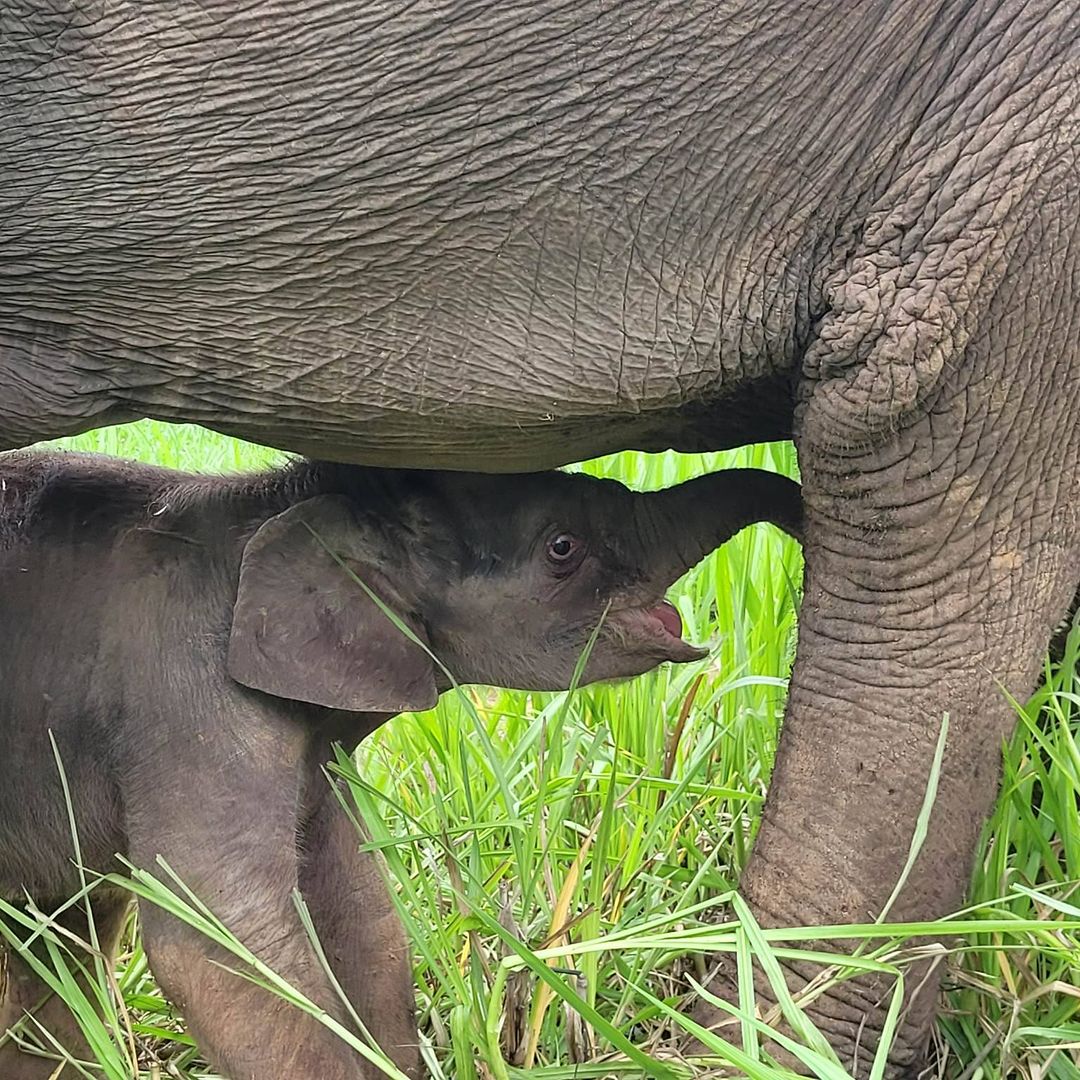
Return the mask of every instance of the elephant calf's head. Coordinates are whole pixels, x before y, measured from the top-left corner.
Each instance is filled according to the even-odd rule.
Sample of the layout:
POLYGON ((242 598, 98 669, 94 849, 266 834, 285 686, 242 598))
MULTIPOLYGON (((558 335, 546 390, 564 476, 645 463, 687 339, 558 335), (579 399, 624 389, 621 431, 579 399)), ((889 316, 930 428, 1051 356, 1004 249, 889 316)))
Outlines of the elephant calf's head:
POLYGON ((680 618, 663 593, 682 573, 748 523, 768 519, 796 534, 802 517, 799 487, 782 476, 749 470, 729 470, 658 493, 633 493, 620 484, 575 474, 491 475, 354 471, 355 490, 306 499, 265 522, 245 547, 230 643, 229 670, 240 683, 281 696, 354 711, 389 712, 430 707, 449 683, 442 667, 456 680, 538 690, 566 689, 595 631, 581 682, 633 676, 666 661, 684 662, 705 654, 683 640, 680 618))

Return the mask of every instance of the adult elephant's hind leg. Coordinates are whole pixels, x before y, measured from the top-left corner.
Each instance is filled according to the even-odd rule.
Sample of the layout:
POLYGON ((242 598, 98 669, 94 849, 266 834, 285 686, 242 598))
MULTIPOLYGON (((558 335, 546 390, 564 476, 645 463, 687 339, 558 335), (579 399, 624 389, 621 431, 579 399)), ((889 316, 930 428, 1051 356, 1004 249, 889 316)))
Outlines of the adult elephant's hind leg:
POLYGON ((379 1045, 406 1075, 419 1078, 421 1070, 415 1014, 411 950, 388 892, 377 854, 358 850, 364 839, 336 797, 330 783, 320 774, 311 778, 312 809, 303 834, 303 859, 300 870, 300 889, 310 909, 317 935, 338 981, 362 1022, 379 1045))
MULTIPOLYGON (((78 1023, 66 1003, 53 994, 24 958, 9 950, 6 956, 5 977, 0 980, 0 1077, 4 1080, 41 1080, 79 1075, 70 1066, 58 1073, 59 1055, 41 1032, 42 1028, 74 1058, 87 1061, 90 1054, 87 1042, 78 1023), (27 1015, 24 1038, 48 1047, 53 1056, 44 1056, 22 1051, 15 1038, 3 1034, 27 1015)), ((112 963, 130 906, 130 897, 124 892, 99 889, 92 894, 92 910, 99 951, 112 963)), ((86 943, 91 940, 84 905, 80 904, 70 908, 57 919, 58 925, 86 943)), ((50 963, 40 939, 32 950, 45 964, 50 963)), ((77 982, 92 1002, 93 993, 83 975, 76 975, 77 982)), ((89 954, 79 956, 88 971, 93 971, 93 959, 89 954)), ((16 932, 26 934, 21 926, 16 932)))

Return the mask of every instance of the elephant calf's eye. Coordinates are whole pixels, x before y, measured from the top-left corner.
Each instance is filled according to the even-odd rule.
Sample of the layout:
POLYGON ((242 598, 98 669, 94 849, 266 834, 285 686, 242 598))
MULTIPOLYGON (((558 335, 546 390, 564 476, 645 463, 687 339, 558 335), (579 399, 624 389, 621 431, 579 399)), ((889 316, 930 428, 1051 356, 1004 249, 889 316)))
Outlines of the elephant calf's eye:
POLYGON ((581 552, 583 546, 580 538, 568 533, 560 533, 550 538, 546 546, 546 554, 549 561, 554 565, 563 568, 574 562, 581 552))

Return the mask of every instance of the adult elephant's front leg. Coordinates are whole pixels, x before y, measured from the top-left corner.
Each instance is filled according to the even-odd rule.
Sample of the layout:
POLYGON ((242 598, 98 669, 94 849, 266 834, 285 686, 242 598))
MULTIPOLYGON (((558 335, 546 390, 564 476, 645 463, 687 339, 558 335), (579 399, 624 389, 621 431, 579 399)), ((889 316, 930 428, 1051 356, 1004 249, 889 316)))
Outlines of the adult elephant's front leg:
POLYGON ((334 787, 321 774, 312 778, 313 805, 303 834, 303 858, 300 869, 300 889, 311 911, 316 933, 336 978, 362 1022, 384 1052, 410 1077, 421 1076, 410 946, 389 895, 377 854, 358 850, 364 839, 336 797, 334 787))
MULTIPOLYGON (((786 718, 761 830, 740 887, 760 920, 770 926, 865 923, 879 917, 904 871, 945 713, 949 716, 948 739, 927 839, 888 917, 895 921, 935 919, 962 908, 977 837, 997 795, 1002 742, 1016 719, 998 681, 1021 700, 1033 690, 1051 630, 1069 605, 1077 584, 1076 384, 1067 348, 1057 368, 1036 366, 1051 350, 1016 355, 989 333, 975 343, 919 419, 858 452, 833 450, 805 439, 800 448, 807 516, 806 587, 786 718)), ((809 1005, 809 1013, 856 1074, 865 1075, 876 1050, 889 998, 889 985, 866 978, 845 982, 809 1005)), ((907 973, 907 1017, 890 1054, 891 1076, 911 1076, 923 1057, 936 1004, 939 972, 922 967, 907 973)), ((792 986, 801 986, 816 970, 804 965, 790 969, 792 986)), ((732 999, 730 977, 720 979, 719 993, 732 999)))

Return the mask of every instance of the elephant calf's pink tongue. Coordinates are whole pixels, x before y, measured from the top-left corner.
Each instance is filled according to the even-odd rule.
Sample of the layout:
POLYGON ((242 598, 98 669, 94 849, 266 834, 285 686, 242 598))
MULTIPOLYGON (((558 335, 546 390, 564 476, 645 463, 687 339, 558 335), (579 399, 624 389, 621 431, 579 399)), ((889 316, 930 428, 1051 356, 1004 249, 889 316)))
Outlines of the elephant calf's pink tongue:
POLYGON ((666 631, 674 637, 681 639, 683 627, 679 613, 671 603, 665 600, 650 612, 663 626, 666 631))

